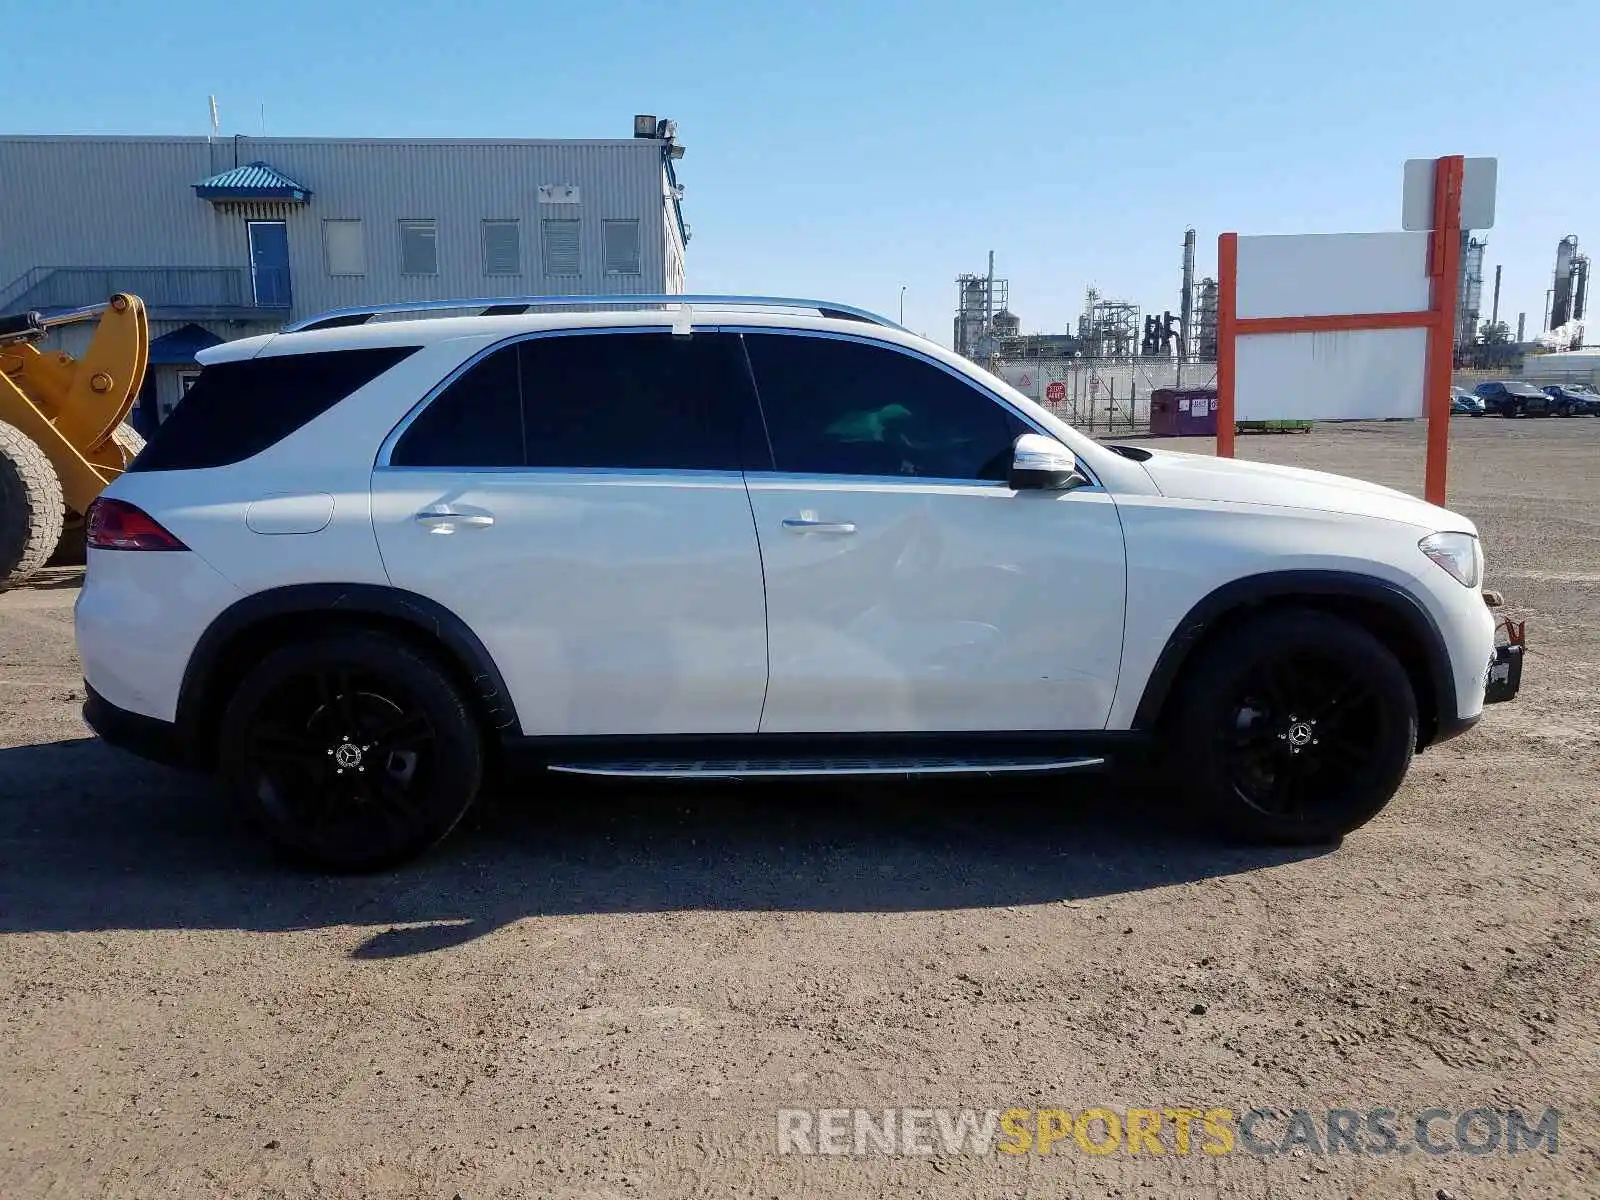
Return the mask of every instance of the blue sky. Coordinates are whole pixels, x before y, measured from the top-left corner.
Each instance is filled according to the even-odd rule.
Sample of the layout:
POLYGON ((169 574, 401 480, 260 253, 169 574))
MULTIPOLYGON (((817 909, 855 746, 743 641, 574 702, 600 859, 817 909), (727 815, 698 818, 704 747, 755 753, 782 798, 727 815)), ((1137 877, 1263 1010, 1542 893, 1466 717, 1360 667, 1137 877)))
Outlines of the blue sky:
POLYGON ((957 273, 982 270, 991 247, 1026 329, 1060 329, 1076 317, 1086 284, 1150 310, 1177 306, 1182 230, 1197 227, 1202 274, 1213 270, 1216 233, 1332 232, 1398 228, 1402 160, 1455 152, 1500 158, 1498 223, 1488 236, 1487 279, 1504 263, 1503 320, 1524 309, 1537 331, 1559 237, 1571 233, 1600 255, 1600 80, 1591 54, 1600 41, 1600 5, 1591 0, 1547 0, 1521 11, 1507 2, 1392 0, 1085 4, 876 0, 798 4, 600 0, 589 4, 452 0, 390 0, 380 6, 289 0, 234 8, 209 0, 58 0, 13 6, 0 126, 7 132, 206 133, 206 94, 217 93, 224 134, 266 132, 276 136, 627 137, 635 111, 679 121, 686 214, 696 233, 687 258, 691 289, 819 295, 894 313, 904 284, 907 325, 948 342, 957 273))

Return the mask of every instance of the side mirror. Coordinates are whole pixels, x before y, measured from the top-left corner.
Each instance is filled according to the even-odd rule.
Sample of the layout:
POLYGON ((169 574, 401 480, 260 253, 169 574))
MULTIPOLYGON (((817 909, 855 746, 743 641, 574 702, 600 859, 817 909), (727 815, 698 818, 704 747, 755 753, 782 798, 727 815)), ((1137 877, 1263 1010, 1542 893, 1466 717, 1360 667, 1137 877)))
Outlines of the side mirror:
POLYGON ((1089 485, 1090 481, 1078 468, 1076 456, 1065 446, 1051 438, 1038 434, 1022 434, 1015 440, 1008 482, 1014 490, 1042 490, 1065 491, 1089 485))

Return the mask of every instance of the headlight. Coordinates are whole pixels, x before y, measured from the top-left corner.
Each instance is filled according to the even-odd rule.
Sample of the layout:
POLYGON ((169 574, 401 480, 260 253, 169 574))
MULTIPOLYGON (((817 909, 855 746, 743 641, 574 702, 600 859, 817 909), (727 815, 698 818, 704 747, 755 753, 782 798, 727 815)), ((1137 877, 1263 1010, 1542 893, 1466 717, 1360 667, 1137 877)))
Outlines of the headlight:
POLYGON ((1419 549, 1465 587, 1476 588, 1480 585, 1483 573, 1483 561, 1478 539, 1473 535, 1460 532, 1437 532, 1423 538, 1418 542, 1419 549))

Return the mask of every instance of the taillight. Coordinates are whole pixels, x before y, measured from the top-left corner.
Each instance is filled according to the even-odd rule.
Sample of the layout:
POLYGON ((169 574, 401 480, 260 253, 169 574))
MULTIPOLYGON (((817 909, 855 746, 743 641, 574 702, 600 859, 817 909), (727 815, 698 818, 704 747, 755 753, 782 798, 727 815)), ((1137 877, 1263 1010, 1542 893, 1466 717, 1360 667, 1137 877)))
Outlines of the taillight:
POLYGON ((181 541, 138 507, 120 500, 102 497, 91 502, 86 520, 86 541, 90 548, 109 550, 181 551, 189 549, 181 541))

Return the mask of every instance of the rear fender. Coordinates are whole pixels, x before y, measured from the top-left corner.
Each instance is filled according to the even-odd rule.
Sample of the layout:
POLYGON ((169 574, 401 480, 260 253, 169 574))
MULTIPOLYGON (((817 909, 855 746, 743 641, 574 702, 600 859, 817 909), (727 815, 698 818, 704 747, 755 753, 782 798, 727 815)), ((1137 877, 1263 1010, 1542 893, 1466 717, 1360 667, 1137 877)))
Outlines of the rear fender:
POLYGON ((244 597, 219 614, 198 640, 183 677, 177 711, 180 738, 203 752, 234 679, 234 669, 251 636, 294 618, 311 621, 346 618, 359 624, 363 617, 378 625, 401 629, 433 645, 447 657, 459 680, 471 689, 468 698, 494 735, 516 734, 520 727, 514 705, 501 673, 483 643, 460 617, 435 601, 412 592, 376 584, 314 583, 277 588, 244 597))

